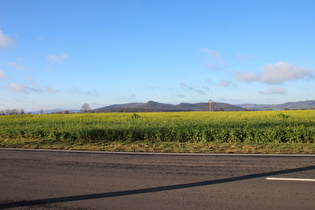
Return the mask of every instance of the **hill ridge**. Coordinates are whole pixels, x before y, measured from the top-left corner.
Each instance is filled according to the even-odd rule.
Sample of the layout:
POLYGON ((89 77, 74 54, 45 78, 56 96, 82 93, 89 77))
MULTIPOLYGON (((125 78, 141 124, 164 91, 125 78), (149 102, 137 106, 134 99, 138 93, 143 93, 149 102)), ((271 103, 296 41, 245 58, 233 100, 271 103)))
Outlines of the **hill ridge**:
MULTIPOLYGON (((92 110, 94 112, 164 112, 170 111, 168 112, 177 111, 207 111, 208 109, 208 103, 189 103, 183 102, 179 104, 175 105, 172 104, 162 103, 150 100, 151 101, 149 101, 145 103, 136 103, 116 104, 92 110)), ((244 110, 244 108, 226 103, 217 102, 214 106, 214 111, 240 111, 244 110)))
POLYGON ((291 110, 300 109, 315 109, 315 100, 306 100, 304 101, 288 102, 280 104, 242 104, 236 105, 249 110, 282 110, 287 109, 291 110))

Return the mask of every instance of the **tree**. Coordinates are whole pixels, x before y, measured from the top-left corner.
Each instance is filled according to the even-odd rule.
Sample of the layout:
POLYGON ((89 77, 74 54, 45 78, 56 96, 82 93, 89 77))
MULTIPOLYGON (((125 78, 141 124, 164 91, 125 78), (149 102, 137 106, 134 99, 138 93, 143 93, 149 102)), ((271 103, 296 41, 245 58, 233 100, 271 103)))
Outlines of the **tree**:
POLYGON ((86 112, 90 111, 90 107, 89 104, 85 103, 84 103, 81 108, 81 112, 87 113, 86 112))

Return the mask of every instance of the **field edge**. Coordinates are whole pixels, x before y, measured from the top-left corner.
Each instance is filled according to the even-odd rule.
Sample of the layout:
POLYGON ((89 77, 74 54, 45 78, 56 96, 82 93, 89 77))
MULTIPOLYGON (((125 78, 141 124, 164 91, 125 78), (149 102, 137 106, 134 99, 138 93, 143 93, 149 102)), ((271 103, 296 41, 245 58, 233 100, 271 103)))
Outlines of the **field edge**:
POLYGON ((11 142, 6 141, 6 144, 0 144, 0 148, 12 148, 35 149, 65 150, 101 151, 114 152, 137 152, 160 153, 205 153, 228 154, 315 154, 315 143, 197 143, 161 142, 147 142, 143 141, 129 142, 113 142, 99 143, 81 144, 71 143, 65 144, 65 142, 59 144, 56 142, 48 144, 49 143, 41 143, 36 141, 24 143, 20 142, 11 142))

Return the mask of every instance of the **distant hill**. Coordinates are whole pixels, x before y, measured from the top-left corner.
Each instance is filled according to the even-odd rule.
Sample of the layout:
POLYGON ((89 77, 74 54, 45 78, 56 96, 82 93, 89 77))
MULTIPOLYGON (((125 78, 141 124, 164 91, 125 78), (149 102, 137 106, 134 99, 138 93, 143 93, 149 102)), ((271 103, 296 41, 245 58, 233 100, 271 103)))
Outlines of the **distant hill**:
POLYGON ((315 100, 307 100, 307 101, 289 102, 281 104, 268 104, 264 105, 260 104, 248 104, 236 105, 249 110, 281 110, 288 109, 292 110, 299 109, 315 109, 315 100))
MULTIPOLYGON (((208 110, 208 103, 197 103, 193 104, 189 103, 181 103, 177 105, 176 105, 161 103, 153 101, 149 101, 146 103, 138 103, 118 104, 112 105, 101 108, 98 108, 90 111, 97 112, 162 112, 183 111, 204 111, 208 110)), ((225 103, 215 103, 214 107, 214 111, 240 111, 244 110, 244 108, 237 106, 225 103)))
MULTIPOLYGON (((208 111, 208 103, 181 103, 176 105, 156 102, 154 101, 149 101, 145 103, 136 103, 116 104, 100 108, 89 110, 92 112, 164 112, 187 111, 208 111)), ((310 109, 315 109, 315 100, 307 100, 305 101, 289 102, 281 104, 244 104, 232 105, 227 103, 223 103, 215 102, 214 111, 236 111, 259 110, 283 110, 287 109, 291 110, 310 109)), ((64 113, 68 111, 71 113, 77 113, 81 110, 53 109, 50 110, 43 110, 43 114, 60 113, 64 113)), ((33 111, 28 113, 36 114, 40 114, 40 111, 33 111)))

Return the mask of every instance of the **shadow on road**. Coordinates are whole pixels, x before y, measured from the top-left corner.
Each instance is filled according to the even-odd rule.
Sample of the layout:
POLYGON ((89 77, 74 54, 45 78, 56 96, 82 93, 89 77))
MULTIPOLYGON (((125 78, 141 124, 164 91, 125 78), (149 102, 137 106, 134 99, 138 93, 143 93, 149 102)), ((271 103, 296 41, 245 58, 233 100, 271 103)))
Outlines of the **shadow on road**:
POLYGON ((34 200, 22 201, 13 202, 9 203, 4 203, 0 204, 0 209, 9 208, 23 207, 30 206, 47 204, 65 202, 85 200, 105 198, 131 195, 149 193, 181 189, 196 187, 211 185, 232 182, 251 179, 277 175, 282 174, 298 172, 311 170, 315 170, 315 166, 307 166, 309 167, 304 167, 292 169, 281 170, 277 171, 253 174, 235 177, 205 181, 183 184, 165 186, 140 189, 122 191, 102 193, 82 195, 62 197, 51 198, 34 200))

